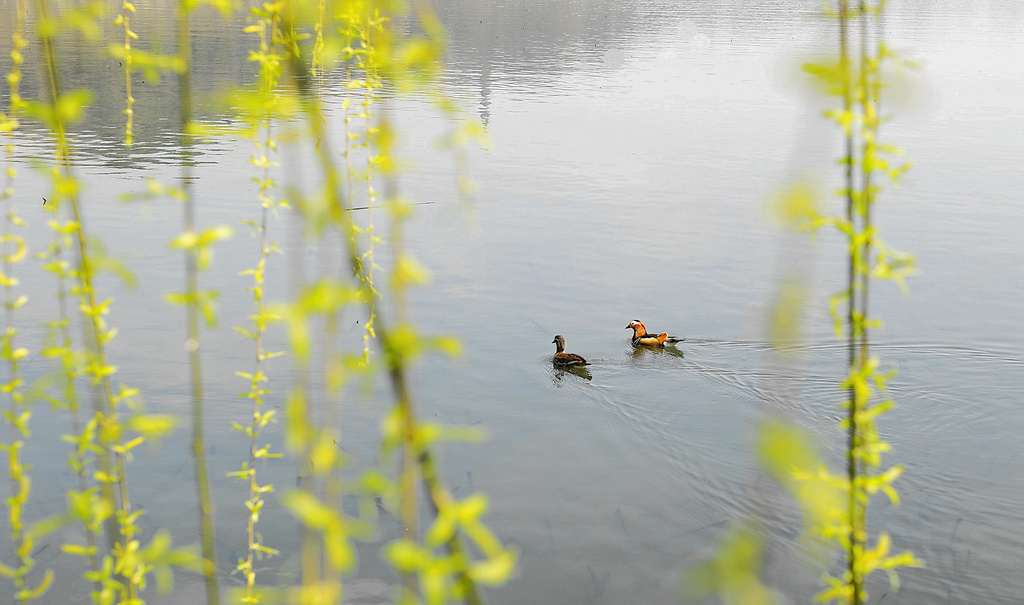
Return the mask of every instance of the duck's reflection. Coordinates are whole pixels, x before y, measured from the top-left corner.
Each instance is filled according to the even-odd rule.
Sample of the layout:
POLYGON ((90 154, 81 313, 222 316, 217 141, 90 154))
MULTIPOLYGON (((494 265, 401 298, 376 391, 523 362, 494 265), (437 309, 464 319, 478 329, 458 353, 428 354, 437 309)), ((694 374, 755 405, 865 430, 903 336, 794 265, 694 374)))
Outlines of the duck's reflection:
POLYGON ((563 367, 557 366, 553 366, 553 381, 556 385, 564 379, 565 379, 567 374, 573 375, 588 381, 592 380, 592 376, 587 366, 563 367))
POLYGON ((638 360, 648 355, 667 355, 679 358, 684 358, 684 354, 682 350, 674 346, 670 345, 662 347, 656 346, 634 345, 632 349, 631 355, 634 360, 638 360))

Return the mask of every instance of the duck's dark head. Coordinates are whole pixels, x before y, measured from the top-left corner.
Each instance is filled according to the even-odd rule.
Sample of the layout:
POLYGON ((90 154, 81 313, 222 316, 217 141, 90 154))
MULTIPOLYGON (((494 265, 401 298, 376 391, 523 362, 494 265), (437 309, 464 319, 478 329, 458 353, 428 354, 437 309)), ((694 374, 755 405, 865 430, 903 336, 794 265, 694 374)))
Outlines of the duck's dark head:
POLYGON ((565 348, 565 338, 561 335, 556 335, 551 343, 556 344, 557 352, 563 352, 565 348))

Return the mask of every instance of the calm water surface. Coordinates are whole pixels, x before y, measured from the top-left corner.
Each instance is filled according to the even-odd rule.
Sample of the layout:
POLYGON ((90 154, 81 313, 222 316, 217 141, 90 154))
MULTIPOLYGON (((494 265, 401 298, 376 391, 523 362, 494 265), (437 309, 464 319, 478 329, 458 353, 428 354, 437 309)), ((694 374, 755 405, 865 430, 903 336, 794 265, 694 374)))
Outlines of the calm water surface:
MULTIPOLYGON (((821 113, 825 103, 802 87, 796 66, 833 44, 832 25, 818 16, 819 2, 482 2, 435 2, 452 38, 447 86, 486 127, 491 141, 469 158, 479 192, 471 214, 459 210, 451 160, 431 145, 443 126, 423 103, 405 102, 395 112, 413 168, 402 183, 406 195, 425 202, 409 227, 409 246, 430 269, 433 282, 413 295, 413 318, 428 330, 459 335, 467 352, 460 361, 427 360, 414 375, 421 414, 443 422, 484 427, 490 436, 484 445, 449 445, 443 452, 445 477, 460 497, 478 489, 491 496, 490 525, 522 554, 518 579, 488 596, 491 603, 676 603, 683 570, 708 556, 728 525, 748 516, 762 519, 770 542, 766 579, 793 602, 808 602, 832 561, 810 561, 795 541, 800 519, 751 454, 758 420, 777 413, 816 434, 823 456, 838 464, 843 444, 836 425, 845 351, 832 337, 825 299, 841 287, 844 269, 838 238, 823 232, 814 244, 773 230, 766 200, 792 178, 815 175, 824 191, 833 187, 840 142, 821 113), (767 345, 766 316, 782 275, 801 272, 813 291, 803 345, 791 359, 779 360, 767 345), (631 350, 624 327, 635 316, 654 328, 689 337, 678 353, 631 350), (586 377, 552 371, 549 360, 556 332, 593 363, 586 377)), ((1024 593, 1024 508, 1021 504, 1024 368, 1022 203, 1024 8, 1015 1, 893 3, 888 23, 890 43, 922 66, 892 91, 885 140, 903 146, 915 166, 899 187, 885 191, 877 218, 887 243, 916 255, 920 269, 906 295, 887 283, 876 288, 872 312, 886 321, 873 350, 900 373, 891 385, 899 408, 881 419, 881 433, 894 447, 886 461, 906 465, 897 509, 878 499, 870 522, 927 562, 926 569, 902 571, 900 592, 878 577, 871 582, 871 603, 1010 603, 1024 593)), ((188 405, 180 312, 162 302, 183 281, 180 258, 166 247, 180 225, 179 208, 168 202, 121 204, 115 195, 144 189, 143 178, 175 179, 174 124, 152 115, 131 152, 119 147, 121 98, 94 107, 76 142, 91 227, 138 274, 139 288, 105 283, 116 303, 111 322, 122 330, 112 352, 124 381, 143 389, 149 409, 185 415, 188 405)), ((213 477, 238 468, 248 444, 229 427, 249 414, 234 372, 250 367, 248 344, 227 326, 242 324, 250 311, 243 270, 253 263, 257 245, 241 225, 204 280, 222 291, 220 327, 204 341, 213 477)), ((187 431, 183 429, 151 453, 140 453, 131 470, 133 496, 146 511, 146 531, 170 526, 179 544, 197 541, 187 431)), ((233 224, 257 214, 248 143, 223 141, 203 147, 196 190, 203 224, 233 224)), ((51 445, 65 422, 40 411, 28 453, 36 460, 34 494, 39 516, 58 512, 74 481, 51 445)), ((378 423, 389 401, 383 385, 375 398, 353 392, 341 405, 346 446, 356 468, 377 462, 378 423)), ((216 483, 219 565, 225 577, 245 548, 242 487, 224 478, 216 483)), ((347 603, 383 603, 396 583, 367 544, 347 603)), ((21 279, 34 304, 25 310, 23 335, 38 343, 53 311, 50 276, 26 273, 21 279)), ((290 257, 273 260, 270 286, 283 294, 301 262, 290 219, 284 214, 273 230, 290 257)), ((43 215, 34 208, 47 189, 24 168, 19 200, 36 251, 47 241, 43 215)), ((51 545, 37 559, 59 571, 52 602, 83 602, 77 570, 51 545)), ((207 86, 252 74, 241 50, 200 65, 207 86)), ((296 530, 275 502, 261 524, 267 545, 294 552, 296 530)), ((287 555, 266 561, 265 582, 289 581, 296 561, 287 555)), ((265 477, 283 489, 294 482, 294 461, 269 462, 265 477)), ((299 158, 283 157, 287 182, 296 185, 318 179, 299 158)), ((290 370, 280 361, 270 405, 281 407, 290 370)), ((200 48, 227 25, 212 16, 198 24, 200 48)), ((182 574, 172 603, 202 592, 197 580, 182 574)), ((162 89, 138 92, 140 115, 157 110, 162 89)), ((315 247, 306 271, 331 270, 332 254, 315 247)), ((345 334, 358 342, 362 329, 351 316, 345 334)), ((24 146, 43 157, 46 145, 30 137, 24 146)), ((28 372, 41 375, 47 365, 33 358, 28 372)), ((211 105, 209 120, 227 121, 211 105)))

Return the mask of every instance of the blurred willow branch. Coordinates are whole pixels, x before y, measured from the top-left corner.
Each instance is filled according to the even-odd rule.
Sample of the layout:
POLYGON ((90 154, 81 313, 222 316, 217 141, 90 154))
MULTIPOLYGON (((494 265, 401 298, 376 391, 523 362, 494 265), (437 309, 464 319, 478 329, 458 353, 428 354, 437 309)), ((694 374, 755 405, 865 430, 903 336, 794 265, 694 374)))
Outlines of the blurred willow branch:
MULTIPOLYGON (((881 455, 891 448, 880 436, 875 419, 895 405, 886 388, 895 371, 880 371, 880 360, 869 354, 869 331, 881 324, 868 316, 870 282, 874 279, 893 280, 903 289, 905 277, 913 271, 913 258, 890 249, 881 240, 871 211, 879 196, 882 177, 895 182, 910 165, 892 160, 903 153, 899 148, 879 143, 880 99, 884 89, 883 74, 888 65, 901 62, 886 44, 882 25, 886 2, 838 0, 838 5, 825 11, 838 25, 838 52, 835 58, 802 66, 822 92, 840 99, 840 106, 824 113, 837 124, 843 133, 842 185, 838 192, 845 205, 841 217, 822 214, 814 186, 797 182, 775 198, 776 213, 788 230, 814 232, 826 226, 835 228, 847 241, 847 288, 828 299, 836 334, 846 342, 848 369, 842 385, 849 398, 841 404, 848 414, 840 423, 847 436, 845 473, 833 472, 816 454, 808 436, 788 423, 773 419, 763 422, 759 428, 758 459, 799 504, 804 518, 804 535, 838 545, 845 557, 844 572, 838 577, 826 577, 826 587, 815 600, 861 605, 868 599, 864 581, 874 570, 888 572, 893 588, 898 588, 897 568, 923 565, 910 551, 891 555, 891 537, 882 531, 873 547, 867 543, 867 508, 872 495, 883 491, 895 505, 900 501, 892 484, 904 470, 900 464, 880 471, 881 455)), ((736 531, 720 544, 715 558, 696 570, 713 571, 708 581, 691 574, 697 596, 717 594, 727 603, 779 602, 778 596, 760 582, 759 569, 764 543, 756 526, 736 531)), ((769 328, 780 351, 795 343, 807 288, 791 276, 783 285, 772 311, 769 328)))

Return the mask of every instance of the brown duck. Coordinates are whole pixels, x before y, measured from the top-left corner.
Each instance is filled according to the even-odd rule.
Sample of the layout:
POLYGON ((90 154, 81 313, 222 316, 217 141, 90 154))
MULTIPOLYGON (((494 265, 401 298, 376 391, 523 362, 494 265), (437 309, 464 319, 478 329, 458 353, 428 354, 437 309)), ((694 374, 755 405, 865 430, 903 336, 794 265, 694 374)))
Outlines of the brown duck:
POLYGON ((577 354, 565 352, 565 338, 561 335, 556 335, 551 343, 556 344, 556 352, 552 359, 554 365, 562 367, 575 367, 588 365, 588 362, 581 356, 577 354))
POLYGON ((632 344, 635 346, 644 346, 663 347, 667 344, 673 344, 684 341, 686 339, 666 335, 668 333, 652 334, 648 333, 643 323, 639 319, 635 319, 626 326, 627 329, 633 328, 632 344))

